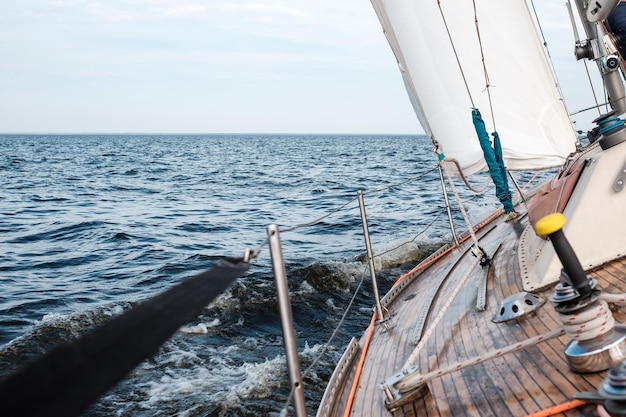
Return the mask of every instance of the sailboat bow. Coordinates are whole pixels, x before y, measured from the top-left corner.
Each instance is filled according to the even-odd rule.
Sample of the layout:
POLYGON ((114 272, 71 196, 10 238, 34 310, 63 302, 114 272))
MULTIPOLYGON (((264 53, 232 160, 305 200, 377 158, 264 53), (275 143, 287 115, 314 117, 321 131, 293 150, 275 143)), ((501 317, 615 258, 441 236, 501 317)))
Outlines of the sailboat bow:
MULTIPOLYGON (((626 169, 626 135, 621 106, 598 119, 587 144, 577 136, 528 5, 524 0, 459 2, 395 0, 371 0, 395 56, 412 105, 440 161, 441 172, 449 177, 448 186, 457 199, 453 177, 469 177, 487 169, 486 148, 492 148, 487 130, 500 142, 504 172, 560 167, 554 179, 532 192, 518 188, 515 217, 505 216, 502 209, 480 224, 470 224, 460 201, 460 209, 468 222, 468 231, 402 277, 382 300, 392 325, 381 326, 375 319, 361 338, 351 341, 325 395, 317 416, 515 416, 563 414, 569 416, 626 415, 625 361, 626 357, 625 327, 626 281, 626 196, 622 190, 626 169), (472 119, 482 112, 483 126, 474 126, 472 119)), ((608 83, 609 100, 618 104, 623 90, 622 68, 605 65, 617 49, 605 22, 618 1, 601 1, 589 6, 585 0, 576 0, 588 40, 576 40, 577 56, 595 61, 608 83)))

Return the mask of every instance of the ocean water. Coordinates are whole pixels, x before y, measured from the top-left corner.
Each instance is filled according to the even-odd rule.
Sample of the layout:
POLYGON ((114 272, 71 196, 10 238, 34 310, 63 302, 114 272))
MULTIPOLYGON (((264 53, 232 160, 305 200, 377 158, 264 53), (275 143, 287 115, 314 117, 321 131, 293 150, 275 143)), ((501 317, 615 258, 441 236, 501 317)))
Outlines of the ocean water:
MULTIPOLYGON (((363 191, 381 296, 396 278, 451 238, 434 155, 425 136, 338 135, 6 135, 0 139, 0 377, 8 376, 53 347, 73 339, 114 316, 192 276, 207 269, 226 256, 242 257, 247 247, 261 251, 248 272, 127 377, 83 414, 89 416, 278 416, 290 392, 269 249, 264 243, 270 223, 279 225, 303 370, 316 361, 316 365, 304 378, 308 413, 314 416, 325 385, 351 336, 359 337, 370 320, 374 304, 356 192, 363 191), (347 319, 322 357, 317 358, 354 295, 355 299, 347 319)), ((485 203, 464 191, 470 218, 480 220, 497 208, 495 197, 485 203)), ((457 228, 464 229, 458 210, 453 208, 457 228)))

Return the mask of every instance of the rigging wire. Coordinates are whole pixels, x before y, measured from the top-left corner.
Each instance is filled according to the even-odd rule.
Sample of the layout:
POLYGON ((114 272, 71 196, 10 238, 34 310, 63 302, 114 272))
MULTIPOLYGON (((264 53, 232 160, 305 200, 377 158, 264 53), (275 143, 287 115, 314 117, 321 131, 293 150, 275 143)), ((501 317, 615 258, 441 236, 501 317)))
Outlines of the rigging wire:
MULTIPOLYGON (((600 106, 596 91, 592 81, 591 76, 588 65, 587 60, 583 60, 583 63, 587 77, 588 82, 591 89, 592 95, 596 105, 595 107, 598 112, 598 116, 601 116, 600 106)), ((574 31, 576 44, 578 45, 580 41, 572 8, 571 1, 567 0, 566 5, 570 16, 570 20, 574 31)), ((589 109, 585 109, 577 112, 571 113, 570 116, 577 114, 584 111, 589 109)), ((552 61, 548 51, 548 55, 552 65, 552 61)), ((607 101, 602 105, 607 105, 608 103, 607 101)), ((593 107, 588 108, 593 110, 593 107)), ((533 8, 534 10, 534 3, 533 8)), ((536 17, 536 11, 535 14, 536 17)))
MULTIPOLYGON (((355 289, 350 301, 346 307, 340 320, 321 350, 312 362, 303 373, 303 378, 309 375, 312 371, 319 363, 330 347, 332 342, 336 337, 343 325, 363 285, 368 267, 365 266, 361 274, 361 278, 355 289)), ((356 200, 355 198, 331 210, 326 214, 311 221, 299 224, 282 230, 282 232, 288 232, 315 225, 323 220, 340 211, 356 200)), ((439 165, 421 174, 398 183, 395 183, 385 187, 368 191, 363 193, 369 195, 386 191, 417 180, 421 179, 432 172, 432 170, 437 169, 439 165)), ((402 246, 413 242, 420 236, 433 226, 438 219, 442 216, 443 210, 421 231, 416 234, 413 238, 397 246, 374 255, 374 257, 378 257, 397 249, 402 246)), ((294 394, 294 388, 292 388, 283 408, 281 412, 281 416, 286 416, 294 394)), ((255 250, 250 252, 250 258, 256 258, 260 253, 262 248, 269 243, 267 237, 260 246, 255 250)), ((471 230, 469 235, 473 235, 473 230, 471 230)))
POLYGON ((372 191, 363 192, 363 195, 368 195, 378 193, 392 189, 409 183, 423 178, 427 175, 434 171, 436 168, 436 166, 430 170, 421 175, 409 178, 407 180, 387 186, 382 188, 371 190, 372 191))
MULTIPOLYGON (((339 322, 326 342, 321 350, 313 361, 302 374, 302 379, 306 378, 313 369, 317 366, 335 338, 343 325, 358 294, 365 279, 367 270, 367 266, 365 266, 361 275, 361 279, 358 284, 351 299, 350 300, 339 322)), ((295 387, 292 389, 284 406, 281 415, 287 412, 295 391, 295 387)))
POLYGON ((487 69, 482 40, 480 33, 477 10, 476 6, 476 2, 477 1, 473 0, 473 4, 475 24, 477 37, 480 48, 481 59, 485 81, 485 89, 487 93, 491 115, 493 126, 494 124, 494 131, 497 131, 496 126, 493 104, 490 89, 491 86, 487 69))
POLYGON ((466 88, 467 93, 471 103, 471 108, 476 108, 464 71, 458 55, 454 41, 453 41, 445 15, 441 6, 441 1, 437 0, 437 2, 442 20, 446 30, 454 55, 466 88))
POLYGON ((304 228, 315 225, 319 223, 323 220, 340 211, 358 199, 355 196, 354 198, 338 207, 332 210, 326 214, 320 217, 309 222, 303 223, 287 228, 280 230, 284 233, 289 232, 304 228))
MULTIPOLYGON (((531 0, 530 2, 537 27, 539 33, 540 33, 543 46, 555 81, 556 81, 555 86, 559 93, 560 99, 566 111, 569 115, 561 86, 550 51, 541 22, 538 15, 535 5, 534 0, 531 0)), ((578 38, 574 20, 572 18, 572 23, 576 37, 578 38)), ((566 1, 566 6, 570 4, 569 0, 566 1)), ((593 86, 590 80, 590 84, 593 91, 593 86)), ((567 7, 571 9, 571 5, 567 7)), ((587 73, 589 76, 589 72, 587 69, 587 73)), ((595 98, 595 91, 594 96, 595 98)), ((597 104, 597 98, 596 101, 597 104)))
MULTIPOLYGON (((319 223, 323 220, 340 211, 358 199, 358 196, 349 201, 334 209, 333 209, 326 214, 308 222, 303 223, 290 227, 281 230, 281 233, 290 232, 311 226, 315 225, 319 223)), ((421 175, 410 178, 404 181, 387 186, 382 188, 369 191, 363 193, 364 195, 369 194, 379 193, 390 189, 398 187, 423 178, 427 175, 431 173, 437 167, 435 167, 421 175)))
MULTIPOLYGON (((361 274, 361 278, 340 320, 322 349, 303 373, 301 377, 305 378, 317 366, 329 348, 342 327, 363 285, 368 267, 366 266, 361 274)), ((326 214, 314 220, 291 227, 283 230, 284 232, 291 231, 317 224, 322 220, 338 212, 354 201, 353 199, 332 210, 326 214)), ((362 194, 371 194, 378 193, 389 190, 422 178, 430 173, 432 169, 423 174, 408 179, 399 183, 392 184, 385 187, 369 191, 362 194)), ((418 237, 424 233, 441 217, 442 213, 439 213, 423 230, 415 235, 412 239, 401 244, 396 247, 375 255, 373 257, 379 257, 400 247, 415 241, 418 237)), ((287 415, 288 410, 294 395, 294 388, 292 388, 280 415, 287 415)))
MULTIPOLYGON (((322 349, 318 354, 313 361, 303 373, 302 378, 308 376, 313 369, 318 365, 342 327, 359 293, 364 282, 368 266, 365 266, 360 279, 348 304, 340 320, 322 349)), ((344 209, 358 198, 354 198, 331 210, 325 214, 313 220, 283 229, 282 232, 289 232, 312 226, 333 215, 344 209)), ((412 182, 423 178, 437 168, 437 166, 419 175, 415 176, 406 180, 377 189, 372 190, 362 193, 370 195, 383 192, 412 182)), ((419 232, 411 239, 393 248, 374 255, 374 257, 379 257, 414 241, 434 225, 437 220, 443 215, 440 212, 423 230, 419 232)), ((267 237, 255 250, 248 250, 246 253, 246 259, 253 259, 259 256, 263 247, 268 244, 269 240, 267 237)), ((286 416, 290 405, 294 395, 294 388, 292 388, 283 408, 281 412, 281 416, 286 416)))
POLYGON ((379 253, 374 255, 374 258, 379 257, 396 250, 403 246, 407 245, 413 242, 420 236, 424 233, 443 215, 443 211, 442 211, 421 231, 414 236, 411 240, 404 242, 396 246, 379 253))
MULTIPOLYGON (((485 79, 485 87, 488 97, 491 115, 495 131, 495 121, 492 98, 489 90, 491 86, 488 73, 480 32, 477 11, 475 0, 473 0, 474 20, 480 50, 481 60, 483 68, 483 72, 485 79)), ((452 37, 440 0, 437 1, 442 20, 452 49, 462 78, 470 101, 472 109, 477 109, 467 81, 466 75, 456 49, 455 43, 452 37)))

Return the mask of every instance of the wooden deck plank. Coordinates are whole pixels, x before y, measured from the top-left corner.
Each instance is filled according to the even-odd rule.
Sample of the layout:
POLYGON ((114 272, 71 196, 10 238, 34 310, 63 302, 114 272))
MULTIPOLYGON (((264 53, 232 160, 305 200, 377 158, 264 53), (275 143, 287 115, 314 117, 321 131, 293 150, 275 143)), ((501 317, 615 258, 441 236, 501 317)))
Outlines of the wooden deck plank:
MULTIPOLYGON (((606 373, 578 375, 569 370, 563 351, 568 341, 565 335, 521 351, 432 380, 428 384, 428 394, 394 411, 393 417, 416 416, 519 416, 545 409, 570 400, 576 392, 594 390, 604 378, 606 373)), ((531 314, 505 323, 493 323, 492 319, 504 298, 522 291, 517 254, 517 242, 511 239, 500 241, 502 233, 510 232, 510 227, 521 230, 524 226, 501 223, 481 239, 483 247, 500 247, 488 271, 477 266, 471 273, 466 287, 453 301, 443 320, 426 344, 416 361, 423 373, 542 334, 561 326, 552 305, 548 302, 531 314), (487 272, 486 310, 476 311, 476 284, 487 272)), ((414 280, 389 307, 394 327, 387 331, 376 329, 365 364, 352 415, 379 417, 392 414, 386 409, 384 396, 379 384, 400 370, 415 348, 411 340, 416 321, 424 308, 428 308, 426 299, 436 281, 446 274, 451 275, 440 288, 437 301, 432 305, 426 324, 427 329, 451 295, 466 270, 450 267, 461 257, 472 257, 464 252, 471 243, 467 242, 462 247, 446 254, 441 262, 414 280)), ((597 279, 602 289, 612 293, 618 292, 626 275, 626 258, 591 271, 590 275, 597 279)), ((593 407, 586 407, 563 414, 569 416, 593 415, 593 407)), ((547 299, 554 290, 548 289, 536 294, 547 299)), ((337 415, 343 415, 347 399, 343 398, 337 415)), ((625 319, 626 314, 621 310, 614 315, 625 319)))

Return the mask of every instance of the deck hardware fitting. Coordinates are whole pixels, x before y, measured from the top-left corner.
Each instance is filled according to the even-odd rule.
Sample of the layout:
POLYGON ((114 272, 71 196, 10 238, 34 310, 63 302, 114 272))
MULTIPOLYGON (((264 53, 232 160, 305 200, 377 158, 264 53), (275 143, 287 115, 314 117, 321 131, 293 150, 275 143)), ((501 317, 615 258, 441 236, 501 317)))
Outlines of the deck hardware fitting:
POLYGON ((582 392, 574 395, 574 399, 579 399, 591 403, 603 404, 607 412, 612 416, 626 416, 626 361, 623 361, 616 365, 609 370, 605 379, 598 388, 597 392, 582 392))
POLYGON ((480 259, 480 263, 481 267, 483 267, 489 265, 491 261, 490 257, 487 254, 483 248, 475 244, 472 248, 471 251, 472 255, 480 259))
POLYGON ((624 184, 626 181, 626 165, 625 163, 613 184, 613 189, 615 192, 619 192, 623 190, 624 186, 624 184))
POLYGON ((570 339, 564 351, 569 366, 572 371, 580 373, 592 373, 607 370, 626 358, 626 326, 616 324, 606 301, 600 299, 601 292, 597 287, 597 283, 586 275, 578 258, 562 230, 568 220, 560 213, 553 213, 539 220, 535 226, 537 234, 548 236, 563 267, 554 295, 550 299, 570 339))
POLYGON ((501 301, 498 311, 492 319, 493 323, 501 323, 521 317, 534 311, 544 304, 546 300, 527 292, 519 292, 521 293, 514 294, 501 301))

